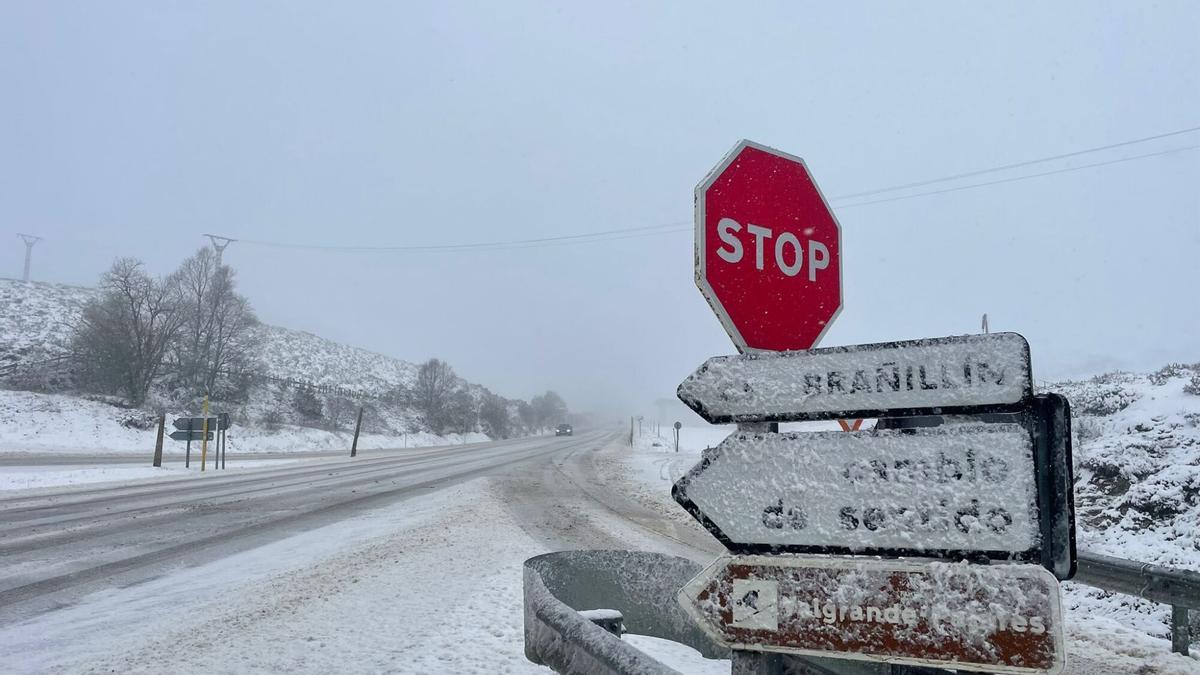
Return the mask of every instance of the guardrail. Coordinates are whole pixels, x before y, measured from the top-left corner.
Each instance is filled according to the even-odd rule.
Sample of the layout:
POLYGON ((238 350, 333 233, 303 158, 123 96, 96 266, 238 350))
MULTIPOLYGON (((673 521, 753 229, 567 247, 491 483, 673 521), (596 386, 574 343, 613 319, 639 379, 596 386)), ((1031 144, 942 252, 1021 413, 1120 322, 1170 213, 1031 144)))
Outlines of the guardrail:
POLYGON ((1080 553, 1078 557, 1078 570, 1072 581, 1109 591, 1144 598, 1158 603, 1170 605, 1172 609, 1171 626, 1172 651, 1185 655, 1189 654, 1190 632, 1190 610, 1200 611, 1200 572, 1174 569, 1120 558, 1096 554, 1080 553))

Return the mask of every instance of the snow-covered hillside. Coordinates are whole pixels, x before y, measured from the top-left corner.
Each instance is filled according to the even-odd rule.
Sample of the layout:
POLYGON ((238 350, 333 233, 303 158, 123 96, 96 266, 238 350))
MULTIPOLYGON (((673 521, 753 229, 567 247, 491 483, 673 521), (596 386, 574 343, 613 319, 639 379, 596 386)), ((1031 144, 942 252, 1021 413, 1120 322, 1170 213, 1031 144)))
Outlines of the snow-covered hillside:
POLYGON ((94 289, 38 282, 28 283, 0 278, 0 369, 25 362, 40 361, 60 353, 65 346, 63 339, 86 302, 96 294, 94 289))
MULTIPOLYGON (((411 389, 419 367, 406 361, 331 341, 302 331, 262 324, 253 328, 257 344, 254 362, 248 367, 249 389, 236 400, 214 401, 214 409, 232 413, 240 433, 230 435, 231 448, 239 444, 244 451, 317 450, 344 446, 357 406, 365 406, 364 433, 376 436, 367 446, 461 442, 463 434, 433 435, 416 409, 384 395, 411 389), (296 405, 297 382, 313 385, 320 418, 315 420, 296 405)), ((0 278, 0 409, 9 423, 0 427, 0 451, 27 452, 71 450, 130 451, 154 446, 150 428, 157 409, 172 415, 199 414, 199 402, 171 400, 165 392, 152 390, 144 410, 126 410, 101 397, 79 397, 66 361, 53 361, 66 353, 68 337, 85 304, 98 294, 94 289, 39 282, 28 283, 0 278)), ((479 385, 460 382, 478 406, 486 390, 479 385)), ((484 434, 471 431, 464 436, 470 440, 485 440, 484 434)))
MULTIPOLYGON (((418 367, 410 362, 331 341, 305 332, 262 324, 253 329, 260 345, 255 372, 277 378, 300 380, 323 386, 336 386, 375 395, 379 395, 400 385, 411 386, 418 367)), ((96 296, 96 289, 40 282, 26 283, 9 279, 0 279, 0 368, 32 363, 61 354, 66 346, 65 339, 87 301, 96 296)))
POLYGON ((301 379, 318 385, 342 387, 374 395, 381 395, 400 386, 410 388, 416 379, 417 366, 409 362, 338 343, 306 332, 261 324, 254 329, 260 345, 257 370, 272 377, 301 379))
POLYGON ((1172 566, 1200 570, 1200 389, 1200 364, 1169 366, 1153 374, 1112 373, 1081 382, 1063 382, 1046 388, 1066 394, 1072 405, 1075 441, 1076 493, 1080 546, 1088 550, 1172 566))

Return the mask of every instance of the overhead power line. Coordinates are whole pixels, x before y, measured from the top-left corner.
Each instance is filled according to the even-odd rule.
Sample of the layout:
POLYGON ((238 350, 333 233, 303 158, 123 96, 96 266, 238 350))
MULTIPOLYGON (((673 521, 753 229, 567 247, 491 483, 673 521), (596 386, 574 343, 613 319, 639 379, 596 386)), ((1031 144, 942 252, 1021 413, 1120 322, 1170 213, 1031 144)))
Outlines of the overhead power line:
POLYGON ((923 186, 938 183, 1024 167, 1142 143, 1200 131, 1200 126, 1196 126, 1141 138, 1035 159, 929 179, 854 193, 834 196, 832 200, 850 199, 923 186))
POLYGON ((669 223, 570 235, 513 240, 505 240, 459 244, 384 246, 356 246, 283 243, 249 239, 238 239, 239 243, 281 248, 349 252, 466 251, 484 249, 536 247, 540 245, 548 245, 570 243, 582 243, 586 241, 604 241, 650 235, 679 230, 671 230, 691 221, 675 221, 669 223))
MULTIPOLYGON (((838 196, 831 199, 837 209, 851 208, 961 191, 1026 180, 1199 149, 1200 145, 1187 146, 1001 179, 848 204, 836 204, 867 196, 924 186, 1054 161, 1200 131, 1198 126, 1170 132, 1057 155, 889 187, 838 196)), ((691 231, 692 221, 675 221, 662 224, 549 237, 453 244, 378 246, 305 244, 248 239, 237 239, 240 243, 275 248, 340 252, 456 252, 515 249, 603 242, 691 231)))
POLYGON ((1200 149, 1200 145, 1170 149, 1166 150, 1110 160, 1049 171, 972 184, 881 199, 841 205, 836 208, 842 209, 904 200, 927 196, 985 187, 1000 184, 1020 181, 1080 170, 1187 151, 1200 149))

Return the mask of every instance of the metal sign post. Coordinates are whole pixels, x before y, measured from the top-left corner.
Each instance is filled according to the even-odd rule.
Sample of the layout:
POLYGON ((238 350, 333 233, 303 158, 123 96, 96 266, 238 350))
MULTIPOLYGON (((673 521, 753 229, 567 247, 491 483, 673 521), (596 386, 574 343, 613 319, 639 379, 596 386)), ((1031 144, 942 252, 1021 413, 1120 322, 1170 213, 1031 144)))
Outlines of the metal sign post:
POLYGON ((232 425, 229 413, 219 413, 212 416, 196 417, 179 417, 174 419, 172 424, 176 430, 168 435, 173 441, 186 441, 185 460, 185 468, 190 468, 190 447, 192 441, 199 441, 203 443, 206 450, 207 442, 217 440, 216 450, 218 454, 214 456, 214 470, 220 461, 220 468, 225 469, 226 439, 226 431, 232 425))
POLYGON ((696 282, 741 354, 711 358, 678 387, 678 398, 710 423, 737 423, 738 429, 673 486, 673 498, 738 557, 720 559, 678 593, 678 601, 711 636, 732 649, 735 673, 770 675, 783 671, 783 653, 1003 673, 1057 673, 1063 668, 1064 650, 1058 579, 1069 579, 1075 569, 1069 409, 1060 395, 1034 395, 1029 345, 1016 333, 986 334, 814 349, 842 308, 840 227, 800 158, 742 140, 696 188, 696 282), (779 433, 778 423, 838 419, 843 432, 779 433), (863 418, 884 418, 870 431, 860 430, 863 418))

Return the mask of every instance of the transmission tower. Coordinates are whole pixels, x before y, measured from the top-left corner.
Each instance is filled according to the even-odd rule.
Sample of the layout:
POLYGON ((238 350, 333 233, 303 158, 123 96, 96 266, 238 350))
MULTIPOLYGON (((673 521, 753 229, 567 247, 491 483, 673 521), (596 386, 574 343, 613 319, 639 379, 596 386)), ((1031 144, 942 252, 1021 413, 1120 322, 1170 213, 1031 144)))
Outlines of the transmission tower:
POLYGON ((209 238, 217 254, 217 267, 220 268, 222 261, 223 252, 229 245, 237 240, 231 238, 209 234, 202 235, 209 238))
POLYGON ((23 279, 24 282, 29 282, 31 273, 31 259, 33 246, 43 238, 21 233, 17 234, 24 241, 26 248, 23 279))

